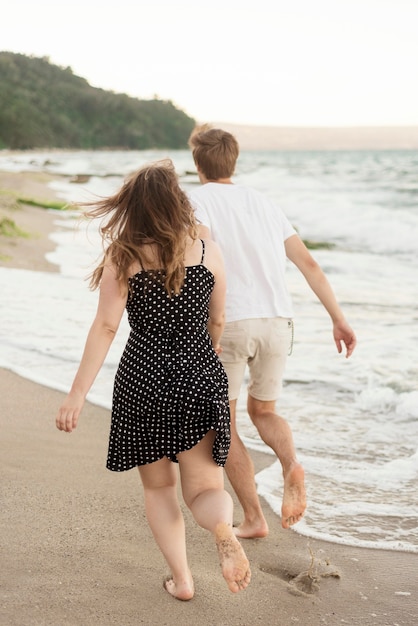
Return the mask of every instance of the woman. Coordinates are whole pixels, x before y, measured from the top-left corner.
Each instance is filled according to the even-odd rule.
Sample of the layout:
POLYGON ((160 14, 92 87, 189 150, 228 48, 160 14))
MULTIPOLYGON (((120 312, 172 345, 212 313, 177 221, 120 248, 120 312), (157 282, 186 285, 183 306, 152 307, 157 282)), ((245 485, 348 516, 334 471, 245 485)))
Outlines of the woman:
POLYGON ((193 579, 187 562, 184 521, 177 496, 177 462, 180 469, 183 498, 198 524, 214 534, 224 577, 231 591, 236 592, 247 587, 251 575, 247 558, 232 529, 233 504, 230 495, 224 490, 223 469, 229 448, 230 438, 227 378, 217 355, 224 322, 225 280, 222 256, 215 242, 198 240, 194 213, 186 195, 181 189, 172 162, 167 160, 144 167, 130 177, 115 195, 98 201, 86 215, 91 218, 105 218, 101 231, 106 250, 102 261, 92 274, 91 288, 101 287, 97 313, 89 332, 80 365, 69 393, 59 410, 56 420, 58 430, 70 432, 76 427, 86 396, 104 361, 126 307, 131 331, 115 377, 107 466, 111 471, 124 471, 137 466, 142 480, 147 518, 156 541, 172 573, 164 583, 165 590, 179 600, 190 600, 194 594, 193 579))

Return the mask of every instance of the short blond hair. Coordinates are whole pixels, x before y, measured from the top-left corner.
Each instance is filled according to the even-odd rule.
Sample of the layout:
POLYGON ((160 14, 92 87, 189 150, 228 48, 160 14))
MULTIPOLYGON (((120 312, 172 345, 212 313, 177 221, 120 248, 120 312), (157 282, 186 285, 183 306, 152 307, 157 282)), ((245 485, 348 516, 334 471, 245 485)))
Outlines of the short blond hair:
POLYGON ((189 145, 192 150, 193 159, 196 165, 208 180, 217 180, 223 178, 230 178, 234 173, 236 164, 239 154, 239 145, 235 137, 230 133, 221 129, 213 128, 207 125, 195 127, 189 139, 189 145))

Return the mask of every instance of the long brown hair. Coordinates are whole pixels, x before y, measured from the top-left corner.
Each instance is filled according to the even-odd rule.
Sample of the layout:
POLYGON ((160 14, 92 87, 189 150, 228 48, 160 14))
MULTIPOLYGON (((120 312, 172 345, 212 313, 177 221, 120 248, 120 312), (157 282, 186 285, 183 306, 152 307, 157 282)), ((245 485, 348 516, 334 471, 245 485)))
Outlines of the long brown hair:
POLYGON ((85 212, 87 218, 104 218, 100 230, 105 251, 102 261, 90 276, 90 286, 93 290, 99 286, 104 266, 110 262, 116 270, 116 275, 123 291, 127 288, 130 269, 136 261, 143 269, 149 263, 155 269, 164 270, 163 275, 155 271, 155 277, 161 279, 169 295, 180 293, 185 273, 184 260, 187 238, 197 239, 197 226, 193 209, 184 191, 180 188, 177 175, 171 160, 167 159, 146 165, 130 176, 116 194, 96 202, 82 203, 82 206, 94 206, 94 208, 85 212), (148 255, 144 244, 153 244, 158 258, 148 255))

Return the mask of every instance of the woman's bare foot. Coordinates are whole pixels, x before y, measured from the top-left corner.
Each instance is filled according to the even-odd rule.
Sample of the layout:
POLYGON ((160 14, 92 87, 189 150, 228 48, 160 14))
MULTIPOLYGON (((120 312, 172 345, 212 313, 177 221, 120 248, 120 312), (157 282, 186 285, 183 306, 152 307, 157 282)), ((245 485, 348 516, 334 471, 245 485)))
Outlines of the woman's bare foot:
POLYGON ((282 507, 282 528, 288 528, 301 520, 306 508, 306 495, 304 483, 304 470, 301 464, 295 463, 284 476, 284 487, 282 507))
POLYGON ((263 516, 261 519, 251 523, 245 520, 237 526, 233 526, 233 530, 236 536, 240 538, 262 538, 267 536, 269 531, 268 526, 266 521, 263 516))
POLYGON ((192 577, 189 571, 189 576, 184 578, 180 583, 174 581, 173 577, 169 577, 165 579, 163 585, 165 590, 171 595, 175 598, 179 600, 186 601, 192 599, 194 595, 194 586, 192 577))
POLYGON ((231 592, 235 593, 247 587, 251 578, 251 573, 248 560, 242 547, 235 535, 232 526, 226 523, 221 523, 217 525, 215 532, 216 543, 223 575, 231 592))

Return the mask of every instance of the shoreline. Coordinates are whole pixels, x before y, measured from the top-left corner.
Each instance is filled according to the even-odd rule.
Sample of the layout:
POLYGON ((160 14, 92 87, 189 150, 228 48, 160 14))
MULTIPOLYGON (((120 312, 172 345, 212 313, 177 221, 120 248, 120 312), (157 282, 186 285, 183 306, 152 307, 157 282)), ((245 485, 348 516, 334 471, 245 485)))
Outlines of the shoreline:
MULTIPOLYGON (((55 430, 54 417, 64 394, 21 377, 6 368, 0 368, 0 424, 3 442, 0 522, 3 535, 3 565, 1 575, 3 623, 8 626, 110 624, 161 626, 169 624, 228 626, 284 625, 295 623, 312 626, 346 624, 384 626, 410 626, 418 620, 417 555, 413 553, 353 547, 309 538, 281 528, 279 519, 262 497, 263 510, 271 532, 265 539, 241 540, 251 562, 253 578, 247 590, 235 596, 229 592, 220 574, 213 542, 209 534, 198 527, 184 506, 190 561, 196 583, 196 596, 191 602, 181 603, 170 597, 161 586, 167 569, 146 523, 141 486, 136 470, 116 475, 104 469, 110 419, 109 411, 87 402, 77 430, 70 435, 55 430)), ((55 229, 56 213, 25 206, 18 213, 40 236, 30 255, 23 238, 15 241, 16 257, 2 267, 19 267, 39 271, 58 271, 49 263, 41 270, 45 242, 55 248, 48 235, 55 229)), ((250 450, 257 473, 271 463, 271 455, 250 450)), ((32 173, 13 176, 15 184, 30 185, 32 173)), ((241 520, 241 509, 227 481, 227 487, 234 499, 236 523, 241 520)), ((45 186, 45 193, 55 194, 45 186)))
POLYGON ((9 220, 13 225, 16 235, 6 236, 0 233, 0 267, 8 267, 41 271, 59 272, 59 267, 46 259, 46 254, 53 251, 56 246, 50 238, 50 234, 59 230, 54 223, 61 211, 33 206, 17 201, 18 197, 41 202, 59 201, 58 195, 47 184, 53 180, 57 180, 61 177, 41 172, 0 172, 0 222, 4 219, 9 220))

